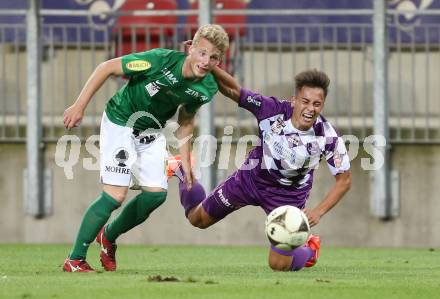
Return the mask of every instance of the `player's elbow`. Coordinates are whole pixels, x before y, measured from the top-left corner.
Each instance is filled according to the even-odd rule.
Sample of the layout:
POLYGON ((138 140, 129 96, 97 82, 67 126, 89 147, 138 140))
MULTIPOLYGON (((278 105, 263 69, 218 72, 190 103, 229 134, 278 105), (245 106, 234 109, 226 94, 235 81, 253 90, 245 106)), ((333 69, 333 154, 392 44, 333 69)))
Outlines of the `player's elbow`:
POLYGON ((351 172, 349 171, 348 170, 347 174, 342 181, 343 186, 344 186, 346 191, 350 190, 351 186, 351 172))
POLYGON ((339 184, 345 191, 346 192, 350 190, 352 183, 352 176, 350 171, 349 171, 345 173, 344 173, 342 177, 338 182, 339 184))
POLYGON ((221 86, 220 84, 219 88, 220 92, 225 96, 229 98, 238 103, 239 101, 240 95, 240 91, 241 87, 239 85, 233 86, 221 86))

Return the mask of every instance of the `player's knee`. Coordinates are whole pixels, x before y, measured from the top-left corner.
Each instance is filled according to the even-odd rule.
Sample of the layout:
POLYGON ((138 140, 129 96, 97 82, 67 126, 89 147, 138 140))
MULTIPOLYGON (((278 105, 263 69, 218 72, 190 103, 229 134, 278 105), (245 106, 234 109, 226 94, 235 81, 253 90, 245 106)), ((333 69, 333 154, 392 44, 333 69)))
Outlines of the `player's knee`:
POLYGON ((120 203, 121 203, 125 200, 128 190, 128 188, 126 187, 118 187, 114 186, 104 185, 103 190, 103 191, 109 195, 114 199, 120 203))
POLYGON ((198 212, 193 210, 188 214, 188 217, 187 217, 190 223, 194 226, 201 229, 204 229, 210 226, 210 225, 203 217, 200 213, 196 213, 198 212))
POLYGON ((127 193, 119 192, 112 192, 114 193, 110 194, 114 199, 120 203, 121 203, 126 199, 127 193))
POLYGON ((121 203, 125 200, 126 196, 126 194, 113 194, 112 197, 117 201, 120 203, 121 203))
POLYGON ((187 217, 190 223, 194 226, 198 228, 203 229, 207 228, 212 225, 215 221, 204 211, 201 205, 199 205, 193 209, 189 212, 187 217))
POLYGON ((141 186, 141 190, 144 192, 167 192, 167 190, 160 187, 153 187, 145 186, 141 186))
POLYGON ((270 258, 269 261, 269 266, 272 270, 277 271, 290 271, 290 269, 291 263, 286 261, 282 259, 270 258))
POLYGON ((203 221, 199 215, 195 215, 190 213, 189 215, 188 213, 188 219, 192 226, 202 229, 207 228, 203 221))
POLYGON ((209 227, 211 224, 209 222, 205 221, 203 219, 199 222, 198 223, 197 227, 201 229, 205 229, 209 227))

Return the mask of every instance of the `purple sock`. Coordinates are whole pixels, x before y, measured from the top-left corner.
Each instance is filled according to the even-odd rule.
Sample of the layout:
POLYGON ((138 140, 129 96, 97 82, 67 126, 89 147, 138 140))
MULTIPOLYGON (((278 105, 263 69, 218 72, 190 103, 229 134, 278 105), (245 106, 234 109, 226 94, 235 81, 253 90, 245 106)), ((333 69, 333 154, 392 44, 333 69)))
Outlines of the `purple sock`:
POLYGON ((293 271, 297 271, 303 268, 308 260, 313 256, 314 252, 315 251, 306 246, 302 246, 293 250, 292 254, 293 258, 292 262, 291 267, 290 269, 293 271))
POLYGON ((292 256, 294 251, 295 250, 286 250, 280 249, 276 247, 273 245, 271 245, 271 249, 276 252, 282 255, 287 256, 292 256))
POLYGON ((185 183, 181 181, 179 183, 179 190, 181 203, 184 208, 185 212, 185 216, 188 216, 188 214, 192 208, 196 207, 198 204, 204 200, 206 195, 203 187, 199 182, 195 181, 191 189, 191 190, 188 191, 185 183))

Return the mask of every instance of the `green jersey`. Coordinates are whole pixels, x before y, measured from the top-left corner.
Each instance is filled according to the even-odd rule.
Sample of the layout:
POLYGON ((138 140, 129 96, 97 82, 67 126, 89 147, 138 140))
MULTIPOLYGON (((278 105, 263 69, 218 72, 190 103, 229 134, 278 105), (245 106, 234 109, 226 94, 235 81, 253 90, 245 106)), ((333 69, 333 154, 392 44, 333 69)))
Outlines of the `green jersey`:
POLYGON ((126 122, 136 120, 134 128, 142 131, 146 129, 156 129, 164 126, 165 122, 174 115, 179 105, 184 105, 188 113, 195 113, 200 106, 211 101, 218 89, 217 83, 211 73, 207 74, 202 80, 194 81, 185 79, 182 74, 182 67, 186 57, 185 53, 164 49, 155 49, 149 51, 122 56, 122 65, 124 73, 130 80, 109 100, 105 109, 107 116, 113 123, 123 126, 131 126, 126 122))

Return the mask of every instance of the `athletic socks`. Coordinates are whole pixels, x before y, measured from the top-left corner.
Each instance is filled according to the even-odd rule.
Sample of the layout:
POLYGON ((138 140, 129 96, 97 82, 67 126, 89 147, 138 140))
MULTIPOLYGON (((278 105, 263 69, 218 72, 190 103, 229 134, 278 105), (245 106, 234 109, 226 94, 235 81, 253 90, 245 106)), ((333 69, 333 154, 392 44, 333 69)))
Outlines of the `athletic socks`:
POLYGON ((142 192, 126 204, 119 215, 110 223, 106 226, 104 234, 107 239, 112 243, 122 234, 126 232, 145 221, 153 211, 159 207, 166 199, 167 192, 142 192))
MULTIPOLYGON (((102 192, 100 196, 89 206, 85 213, 72 250, 70 254, 70 259, 85 259, 87 254, 88 247, 97 235, 100 230, 106 223, 110 217, 111 213, 120 206, 119 202, 112 198, 109 194, 102 192)), ((167 192, 143 192, 126 204, 120 214, 106 228, 105 235, 108 240, 113 243, 120 234, 124 233, 143 222, 147 219, 151 212, 161 205, 165 201, 167 192)))
POLYGON ((293 250, 292 256, 293 256, 291 267, 290 266, 291 271, 297 271, 303 268, 308 260, 314 255, 314 250, 313 250, 309 247, 305 246, 301 246, 293 250))
POLYGON ((85 259, 90 244, 97 235, 100 230, 108 220, 112 212, 120 206, 120 203, 110 196, 109 194, 102 192, 98 198, 89 206, 84 215, 71 253, 70 254, 70 259, 85 259))
POLYGON ((308 260, 315 254, 314 250, 307 246, 302 246, 288 251, 277 248, 275 246, 271 245, 271 249, 276 252, 282 255, 287 256, 291 256, 293 257, 292 262, 290 268, 291 271, 297 271, 303 268, 308 260))
POLYGON ((191 189, 187 190, 186 184, 182 181, 180 181, 179 184, 179 190, 181 203, 184 208, 185 212, 185 216, 187 216, 190 211, 204 200, 206 195, 203 187, 199 182, 195 181, 191 189))

